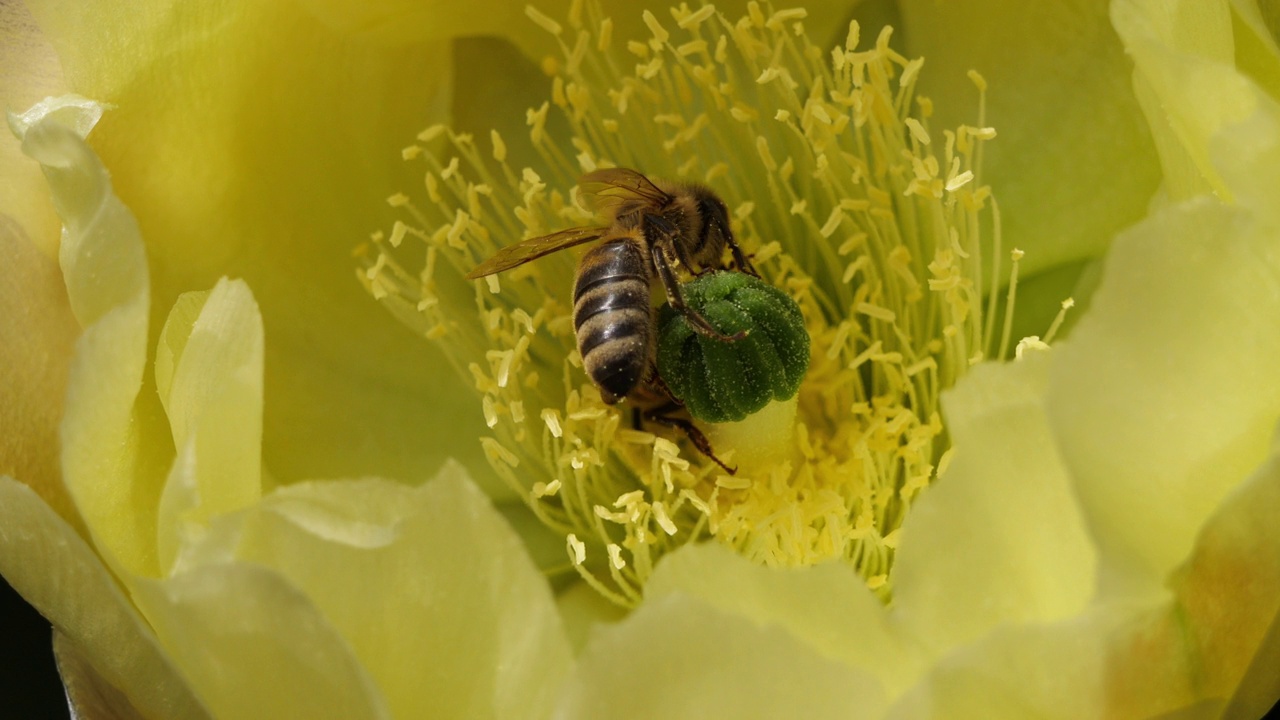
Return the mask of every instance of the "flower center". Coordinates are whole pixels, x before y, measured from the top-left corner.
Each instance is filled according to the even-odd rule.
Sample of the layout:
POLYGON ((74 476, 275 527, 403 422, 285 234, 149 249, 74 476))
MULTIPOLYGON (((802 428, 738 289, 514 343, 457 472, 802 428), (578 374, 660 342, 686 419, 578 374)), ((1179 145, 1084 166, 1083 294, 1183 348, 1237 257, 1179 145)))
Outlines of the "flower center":
POLYGON ((509 166, 504 140, 494 131, 484 153, 472 137, 433 126, 403 153, 406 160, 426 163, 425 198, 396 195, 389 200, 405 217, 361 248, 361 281, 406 324, 442 345, 459 370, 474 382, 491 435, 480 440, 495 471, 523 496, 540 520, 566 537, 570 570, 622 605, 635 604, 657 559, 680 545, 711 537, 766 565, 795 566, 841 557, 886 598, 898 531, 915 497, 945 469, 950 451, 938 397, 976 361, 1009 353, 1009 323, 995 324, 1001 263, 999 212, 990 188, 981 184, 982 143, 996 134, 982 123, 983 79, 973 72, 978 124, 939 132, 931 127, 932 103, 914 92, 923 59, 907 59, 890 47, 890 28, 862 51, 855 22, 843 47, 819 49, 804 34, 802 9, 766 12, 752 2, 745 17, 732 22, 710 7, 672 9, 669 24, 645 11, 651 37, 617 46, 609 19, 576 3, 565 26, 530 8, 529 17, 555 36, 564 57, 542 63, 553 79, 551 101, 527 112, 530 140, 544 162, 538 169, 509 166), (812 361, 796 400, 768 407, 743 422, 704 428, 719 456, 739 465, 733 476, 696 452, 680 432, 634 422, 625 405, 607 406, 584 373, 575 345, 570 294, 575 265, 571 252, 554 254, 468 286, 460 276, 507 243, 600 221, 577 204, 577 176, 608 165, 635 168, 652 177, 703 182, 727 201, 737 237, 764 278, 799 303, 811 341, 812 361), (547 121, 553 107, 570 128, 570 138, 553 138, 547 121), (425 145, 443 140, 446 153, 427 152, 425 145))

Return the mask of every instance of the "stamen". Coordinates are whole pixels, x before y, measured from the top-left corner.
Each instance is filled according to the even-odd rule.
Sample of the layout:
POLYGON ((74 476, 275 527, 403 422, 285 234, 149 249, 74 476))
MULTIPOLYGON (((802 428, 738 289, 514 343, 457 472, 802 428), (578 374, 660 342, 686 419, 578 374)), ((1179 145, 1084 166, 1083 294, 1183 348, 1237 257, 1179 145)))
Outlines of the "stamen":
POLYGON ((1061 302, 1060 310, 1056 315, 1044 337, 1044 344, 1051 344, 1057 333, 1064 321, 1067 313, 1070 309, 1074 307, 1075 302, 1073 298, 1068 298, 1061 302))
POLYGON ((998 357, 1006 357, 1012 329, 1013 315, 1013 310, 1015 306, 1019 264, 1024 254, 1021 250, 1015 248, 1011 253, 1012 267, 1007 294, 1004 323, 998 357))
MULTIPOLYGON (((996 136, 985 120, 985 79, 971 71, 978 98, 974 124, 951 129, 930 128, 934 103, 915 94, 924 59, 904 57, 890 47, 890 28, 860 51, 860 27, 852 22, 843 48, 817 48, 803 32, 804 9, 767 10, 751 1, 743 18, 724 18, 710 5, 674 8, 670 29, 651 11, 641 13, 650 36, 613 42, 614 25, 595 3, 574 3, 564 25, 532 7, 525 14, 554 38, 562 53, 544 64, 552 78, 551 97, 525 115, 530 139, 541 160, 536 167, 512 167, 504 138, 490 132, 490 151, 481 154, 470 137, 433 125, 401 156, 427 165, 421 190, 387 199, 399 216, 387 233, 376 233, 359 255, 361 282, 399 319, 422 336, 437 339, 459 374, 472 379, 489 433, 480 444, 495 473, 522 497, 539 520, 564 537, 571 566, 593 589, 622 606, 636 603, 657 559, 683 544, 710 537, 761 563, 792 567, 842 558, 887 600, 898 529, 916 497, 945 471, 953 452, 938 409, 939 397, 976 361, 1008 351, 1017 267, 1016 256, 998 342, 995 321, 1003 283, 1000 211, 981 174, 982 145, 996 136), (602 167, 632 167, 653 178, 705 181, 732 209, 733 232, 765 280, 799 305, 810 340, 812 364, 791 404, 772 404, 740 424, 701 426, 719 457, 739 466, 733 477, 696 452, 683 434, 652 424, 632 428, 630 401, 608 406, 585 375, 575 346, 570 290, 575 270, 571 253, 556 253, 456 291, 460 277, 505 245, 570 227, 597 224, 575 185, 580 173, 602 167), (554 137, 552 128, 565 126, 571 137, 554 137)), ((1062 312, 1044 337, 1048 342, 1062 325, 1062 312)))

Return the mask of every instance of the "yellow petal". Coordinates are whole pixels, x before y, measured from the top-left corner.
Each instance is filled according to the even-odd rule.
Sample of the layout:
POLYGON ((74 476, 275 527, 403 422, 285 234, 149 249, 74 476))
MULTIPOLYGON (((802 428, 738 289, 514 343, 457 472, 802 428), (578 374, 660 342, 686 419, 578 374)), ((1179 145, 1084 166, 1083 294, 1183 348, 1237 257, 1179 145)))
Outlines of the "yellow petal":
POLYGON ((126 696, 97 672, 71 640, 56 630, 53 637, 53 650, 59 676, 65 691, 68 704, 75 718, 108 718, 112 720, 141 720, 143 717, 126 696))
POLYGON ((169 652, 217 717, 237 718, 325 717, 356 718, 390 718, 381 696, 347 644, 307 598, 275 572, 246 563, 205 566, 162 581, 140 580, 134 592, 139 604, 169 652))
POLYGON ((977 69, 988 82, 986 123, 997 130, 997 138, 984 146, 983 180, 994 187, 1000 203, 1005 244, 1027 252, 1021 267, 1028 275, 1065 262, 1101 255, 1114 233, 1142 217, 1160 178, 1160 169, 1129 80, 1131 64, 1108 22, 1106 2, 1095 0, 1055 3, 1052 8, 1016 0, 988 0, 966 3, 941 3, 930 0, 906 0, 901 6, 909 54, 926 57, 926 69, 919 77, 919 93, 933 99, 939 128, 975 123, 976 91, 966 72, 977 69))
POLYGON ((210 292, 182 295, 162 332, 156 366, 157 387, 179 451, 159 506, 159 547, 162 567, 170 566, 182 535, 206 524, 209 518, 244 508, 261 497, 261 454, 263 335, 261 319, 251 293, 243 282, 222 280, 210 292))
POLYGON ((0 372, 0 422, 0 473, 16 477, 31 487, 68 522, 80 522, 62 483, 59 459, 58 425, 62 415, 64 391, 73 344, 79 328, 70 311, 62 276, 55 262, 41 253, 13 220, 0 215, 0 266, 5 270, 0 285, 0 348, 4 348, 0 372))
POLYGON ((1265 457, 1271 429, 1280 412, 1280 389, 1274 381, 1274 358, 1280 351, 1280 330, 1272 320, 1280 313, 1280 260, 1274 249, 1275 227, 1244 211, 1205 201, 1168 209, 1121 236, 1114 245, 1090 311, 1054 355, 1048 407, 1058 443, 1102 553, 1105 582, 1157 585, 1190 549, 1197 530, 1220 500, 1265 457))
POLYGON ((943 407, 954 442, 954 459, 939 482, 917 501, 904 524, 893 576, 896 616, 935 652, 975 639, 997 625, 1054 621, 1080 613, 1093 594, 1096 555, 1071 488, 1071 480, 1055 447, 1043 403, 1049 359, 1034 354, 1021 361, 1003 365, 979 364, 943 397, 943 407))
POLYGON ((853 568, 841 563, 786 570, 769 569, 751 562, 719 544, 689 545, 664 558, 646 585, 646 603, 678 592, 699 600, 724 613, 742 616, 761 626, 777 624, 818 653, 860 669, 877 678, 892 695, 902 690, 919 670, 919 660, 890 624, 887 611, 853 568))
POLYGON ((264 416, 264 462, 280 480, 373 473, 403 478, 428 478, 449 453, 482 464, 477 437, 484 428, 479 411, 459 417, 437 409, 468 406, 471 391, 464 384, 438 381, 451 371, 433 348, 395 323, 356 283, 351 250, 391 218, 384 199, 422 179, 400 160, 400 151, 445 111, 451 63, 446 43, 390 43, 361 35, 358 28, 328 26, 294 4, 231 2, 208 8, 161 2, 42 2, 32 9, 59 53, 70 84, 82 93, 116 106, 95 131, 92 143, 111 171, 118 192, 139 220, 151 260, 155 308, 169 308, 184 290, 211 287, 220 276, 244 278, 259 304, 266 330, 265 385, 271 389, 264 416))
POLYGON ((747 720, 772 718, 879 718, 885 703, 883 692, 871 675, 826 658, 780 627, 759 625, 738 615, 724 613, 696 599, 677 593, 646 603, 622 623, 598 630, 590 640, 564 693, 556 716, 571 720, 593 720, 598 718, 690 720, 717 717, 747 720))
POLYGON ((1209 157, 1208 139, 1226 126, 1244 119, 1255 108, 1257 90, 1234 69, 1234 49, 1230 11, 1226 2, 1142 0, 1121 0, 1111 7, 1115 27, 1135 63, 1134 84, 1160 154, 1165 176, 1164 187, 1175 201, 1210 191, 1230 199, 1231 195, 1209 157))
POLYGON ((1182 610, 1180 616, 1197 646, 1199 660, 1196 665, 1204 675, 1198 682, 1206 694, 1235 698, 1233 702, 1235 717, 1260 717, 1280 696, 1280 682, 1274 669, 1280 666, 1280 537, 1280 528, 1274 520, 1280 515, 1280 454, 1273 453, 1268 463, 1222 502, 1196 539, 1196 547, 1171 584, 1182 610))
POLYGON ((109 683, 119 689, 133 706, 149 717, 178 718, 207 718, 207 712, 188 688, 144 621, 140 618, 99 559, 83 540, 27 487, 6 477, 0 479, 0 573, 63 634, 71 640, 84 659, 109 683))
POLYGON ((1135 62, 1135 86, 1149 94, 1143 104, 1166 168, 1166 188, 1172 200, 1191 198, 1210 189, 1234 208, 1201 197, 1161 211, 1116 240, 1093 305, 1055 359, 1049 409, 1092 526, 1104 551, 1104 582, 1133 583, 1152 591, 1189 551, 1197 529, 1221 499, 1265 457, 1272 424, 1280 413, 1280 396, 1271 377, 1270 355, 1280 348, 1280 336, 1266 318, 1277 310, 1275 238, 1280 215, 1274 201, 1280 182, 1274 163, 1280 155, 1280 107, 1233 66, 1231 22, 1225 3, 1158 3, 1124 0, 1112 7, 1113 20, 1135 62))
POLYGON ((154 394, 139 395, 147 352, 149 286, 146 259, 135 219, 115 194, 106 170, 82 139, 102 110, 76 97, 40 105, 21 117, 10 117, 11 127, 21 134, 24 152, 41 163, 65 228, 60 254, 71 309, 82 328, 70 369, 61 431, 63 479, 104 559, 122 575, 155 573, 157 569, 155 553, 155 510, 164 466, 168 463, 167 433, 157 432, 154 394))
POLYGON ((1276 455, 1223 503, 1197 539, 1193 553, 1171 582, 1172 591, 1141 602, 1098 602, 1077 617, 1039 626, 1005 626, 947 656, 894 709, 894 717, 966 718, 1077 717, 1154 717, 1179 711, 1190 717, 1259 718, 1280 696, 1275 671, 1280 654, 1277 614, 1280 610, 1280 534, 1273 519, 1280 510, 1280 456, 1276 455))
POLYGON ((1218 717, 1207 711, 1222 708, 1221 699, 1202 705, 1189 678, 1187 661, 1191 648, 1179 638, 1176 620, 1164 605, 1096 607, 1078 617, 1045 625, 1001 626, 975 643, 958 648, 935 664, 922 682, 899 700, 888 715, 897 719, 928 718, 939 720, 1050 718, 1155 717, 1194 705, 1189 718, 1218 717))
POLYGON ((234 560, 269 567, 302 591, 343 637, 386 698, 389 709, 396 717, 517 718, 546 716, 558 684, 568 671, 569 648, 547 583, 535 569, 519 540, 457 465, 449 465, 437 479, 417 489, 381 480, 307 482, 280 489, 240 516, 215 525, 207 536, 182 554, 179 570, 234 560))

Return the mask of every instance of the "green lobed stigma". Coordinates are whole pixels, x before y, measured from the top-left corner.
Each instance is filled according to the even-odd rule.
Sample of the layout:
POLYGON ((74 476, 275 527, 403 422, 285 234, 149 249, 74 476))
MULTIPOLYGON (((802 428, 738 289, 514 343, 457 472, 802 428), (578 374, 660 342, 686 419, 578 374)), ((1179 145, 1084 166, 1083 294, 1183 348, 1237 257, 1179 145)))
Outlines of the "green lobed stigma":
POLYGON ((790 399, 796 394, 810 361, 810 341, 799 307, 787 294, 756 277, 738 272, 717 272, 703 275, 682 286, 686 304, 701 315, 720 332, 729 335, 746 330, 746 338, 728 343, 698 334, 681 314, 664 304, 660 310, 657 357, 658 372, 673 394, 685 404, 692 418, 713 423, 738 422, 772 402, 790 399))

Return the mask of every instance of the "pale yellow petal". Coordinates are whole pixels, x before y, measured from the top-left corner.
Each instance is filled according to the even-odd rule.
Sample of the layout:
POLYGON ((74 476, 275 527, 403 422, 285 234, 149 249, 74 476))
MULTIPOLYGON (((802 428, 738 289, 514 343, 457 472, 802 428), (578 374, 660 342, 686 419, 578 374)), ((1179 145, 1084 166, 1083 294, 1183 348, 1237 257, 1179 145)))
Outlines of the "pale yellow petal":
POLYGON ((778 625, 760 625, 739 615, 725 613, 678 592, 645 604, 619 625, 599 629, 590 640, 562 697, 556 716, 565 720, 627 719, 699 720, 712 717, 744 720, 784 718, 837 719, 879 718, 885 703, 883 691, 869 674, 823 656, 778 625))
POLYGON ((965 73, 976 69, 988 82, 986 124, 997 129, 997 138, 984 145, 983 181, 992 184, 1002 212, 1004 247, 1017 247, 1027 252, 1021 266, 1026 273, 1102 254, 1114 233, 1141 218, 1160 180, 1160 167, 1130 82, 1130 61, 1109 23, 1106 0, 1076 0, 1040 3, 1017 0, 986 0, 964 3, 906 0, 902 3, 903 29, 909 54, 926 58, 918 83, 919 93, 931 98, 937 113, 934 127, 976 124, 976 89, 965 73))
MULTIPOLYGON (((73 344, 79 328, 71 313, 62 276, 55 261, 44 255, 13 219, 0 215, 0 268, 4 268, 0 286, 0 346, 3 350, 0 378, 0 428, 0 474, 10 475, 29 485, 68 522, 80 522, 61 479, 58 427, 62 414, 64 392, 73 344)), ((36 164, 24 159, 25 163, 36 169, 36 164)))
POLYGON ((139 604, 174 659, 217 717, 266 719, 287 717, 390 718, 381 696, 349 646, 306 597, 274 571, 249 564, 210 565, 163 580, 140 580, 135 591, 139 604))
POLYGON ((160 334, 156 349, 154 373, 157 392, 161 399, 162 406, 167 403, 179 359, 191 334, 191 331, 208 299, 209 291, 195 291, 182 294, 170 309, 160 334))
POLYGON ((1221 698, 1203 703, 1192 682, 1188 657, 1192 649, 1180 636, 1176 618, 1163 603, 1093 608, 1079 616, 1047 625, 1002 626, 973 644, 963 646, 939 660, 917 686, 898 700, 887 716, 895 720, 922 719, 944 720, 1037 718, 1067 720, 1079 718, 1150 718, 1183 711, 1191 714, 1170 716, 1210 720, 1223 705, 1221 698))
POLYGON ((1163 211, 1116 240, 1088 315, 1081 320, 1070 339, 1055 351, 1047 406, 1058 443, 1101 551, 1104 582, 1113 590, 1154 589, 1191 548, 1196 532, 1220 500, 1266 456, 1271 429, 1280 413, 1280 387, 1275 382, 1274 359, 1280 351, 1280 328, 1272 320, 1280 314, 1280 258, 1275 245, 1276 227, 1247 212, 1206 200, 1163 211))
POLYGON ((206 517, 239 510, 260 496, 260 456, 262 393, 263 333, 260 316, 250 290, 243 282, 223 279, 209 293, 194 324, 189 327, 174 326, 172 331, 188 335, 176 356, 172 381, 161 397, 177 446, 194 437, 201 468, 202 515, 206 517))
POLYGON ((63 634, 73 642, 79 653, 109 684, 119 689, 132 705, 148 717, 177 718, 207 718, 206 711, 175 668, 145 622, 138 615, 93 550, 29 488, 6 477, 0 479, 0 573, 63 634))
POLYGON ((1222 502, 1196 538, 1195 549, 1171 582, 1181 610, 1179 615, 1198 650, 1199 685, 1207 695, 1234 697, 1233 707, 1237 717, 1258 717, 1280 699, 1280 681, 1275 670, 1280 662, 1280 634, 1276 629, 1280 619, 1280 528, 1275 519, 1280 516, 1280 454, 1273 453, 1270 460, 1222 502))
POLYGON ((1280 658, 1280 637, 1275 630, 1280 609, 1280 534, 1274 520, 1280 509, 1280 456, 1276 455, 1225 501, 1205 526, 1189 559, 1170 582, 1173 591, 1139 602, 1094 603, 1081 615, 1048 625, 1006 626, 944 657, 896 706, 890 717, 968 718, 1033 717, 1057 718, 1114 717, 1258 718, 1280 698, 1275 669, 1280 658))
POLYGON ((124 693, 107 681, 88 661, 71 640, 61 632, 55 630, 53 638, 53 650, 59 676, 66 694, 67 702, 75 717, 90 720, 143 720, 143 716, 124 693))
POLYGON ((202 526, 188 520, 200 508, 199 479, 194 437, 178 448, 166 478, 161 497, 156 510, 156 546, 160 574, 167 574, 172 571, 183 544, 191 540, 203 530, 202 526))
POLYGON ((1214 168, 1230 190, 1236 204, 1247 207, 1259 217, 1259 222, 1280 223, 1280 204, 1274 201, 1280 189, 1280 104, 1252 88, 1249 94, 1252 111, 1242 122, 1224 127, 1209 140, 1208 145, 1214 168))
POLYGON ((1234 68, 1234 49, 1230 9, 1225 0, 1206 2, 1198 0, 1120 0, 1111 7, 1112 20, 1134 63, 1133 82, 1155 140, 1165 172, 1164 188, 1174 201, 1210 191, 1230 200, 1231 195, 1210 158, 1208 144, 1211 137, 1228 125, 1241 121, 1255 109, 1260 92, 1234 68))
POLYGON ((136 221, 115 193, 106 170, 78 133, 87 132, 101 109, 76 97, 39 106, 21 118, 10 117, 10 126, 22 134, 24 152, 41 163, 65 229, 59 254, 71 308, 83 331, 71 362, 61 432, 63 478, 100 552, 113 568, 125 575, 155 573, 155 509, 170 448, 156 424, 157 405, 153 394, 140 394, 148 345, 149 282, 146 257, 136 221))
POLYGON ((1026 718, 1060 719, 1098 717, 1102 695, 1097 658, 1104 656, 1106 647, 1102 639, 1077 627, 1057 627, 1052 630, 1022 627, 1003 627, 971 646, 967 646, 937 663, 918 685, 897 701, 887 716, 893 720, 926 719, 939 720, 981 718, 992 720, 1026 718))
POLYGON ((1167 198, 1176 201, 1211 191, 1234 208, 1203 198, 1163 209, 1117 240, 1091 309, 1056 360, 1050 407, 1065 457, 1080 483, 1080 496, 1105 554, 1104 581, 1155 588, 1190 549, 1196 531, 1218 502, 1265 457, 1270 428, 1280 410, 1270 359, 1280 341, 1268 317, 1276 311, 1278 208, 1274 200, 1280 189, 1280 106, 1232 65, 1235 56, 1228 4, 1123 0, 1111 8, 1115 25, 1135 63, 1134 80, 1165 164, 1167 198))
POLYGON ((1000 623, 1036 623, 1062 619, 1079 613, 1093 595, 1096 556, 1063 461, 1056 448, 1043 403, 1049 359, 1034 353, 1018 363, 978 365, 942 398, 955 453, 948 470, 916 503, 904 524, 893 577, 897 618, 935 652, 976 639, 1000 623))
POLYGON ((155 372, 160 399, 165 408, 179 456, 165 486, 159 509, 159 548, 162 568, 170 567, 183 535, 200 530, 210 518, 247 507, 261 496, 261 472, 263 333, 260 315, 249 288, 242 282, 223 279, 209 292, 182 296, 162 331, 155 372))
POLYGON ((179 560, 180 569, 231 559, 269 567, 300 589, 343 637, 386 698, 389 709, 396 717, 477 718, 534 718, 547 716, 556 687, 568 671, 569 647, 547 582, 536 570, 517 537, 456 465, 449 465, 438 478, 419 488, 378 480, 308 482, 280 489, 232 522, 215 528, 179 560))
POLYGON ((762 567, 715 543, 688 546, 664 558, 646 586, 646 603, 678 592, 696 598, 722 612, 745 617, 759 625, 779 625, 822 656, 842 661, 877 678, 892 695, 902 690, 913 680, 923 659, 890 623, 888 613, 858 573, 846 565, 835 563, 809 568, 783 570, 762 567))

